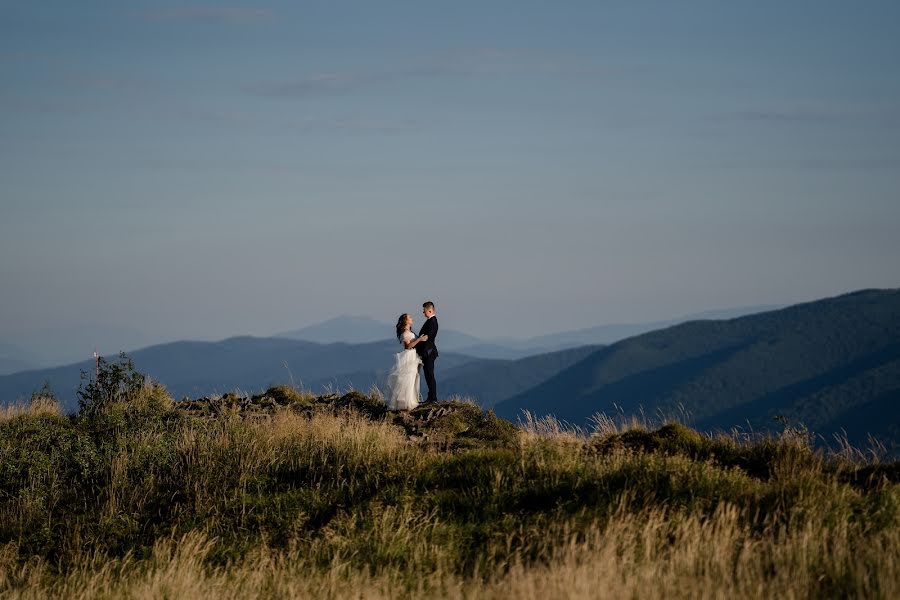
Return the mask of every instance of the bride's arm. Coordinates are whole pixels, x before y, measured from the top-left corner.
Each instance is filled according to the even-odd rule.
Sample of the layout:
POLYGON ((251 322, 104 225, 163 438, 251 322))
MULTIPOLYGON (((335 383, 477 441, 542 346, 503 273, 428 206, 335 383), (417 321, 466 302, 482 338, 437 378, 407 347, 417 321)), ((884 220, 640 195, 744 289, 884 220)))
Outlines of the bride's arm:
POLYGON ((422 335, 404 343, 405 349, 411 349, 415 347, 420 341, 426 341, 429 337, 426 335, 422 335))

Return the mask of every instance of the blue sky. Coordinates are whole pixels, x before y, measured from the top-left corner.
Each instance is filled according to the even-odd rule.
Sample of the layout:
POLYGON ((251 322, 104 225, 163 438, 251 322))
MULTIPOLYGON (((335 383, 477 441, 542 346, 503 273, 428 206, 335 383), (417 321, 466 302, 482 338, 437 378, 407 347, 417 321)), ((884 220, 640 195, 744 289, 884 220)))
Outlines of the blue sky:
POLYGON ((606 323, 655 320, 713 308, 809 300, 865 287, 898 287, 900 271, 900 6, 895 2, 260 2, 256 3, 40 2, 0 0, 0 280, 3 284, 0 341, 27 344, 36 331, 84 327, 139 330, 141 341, 271 334, 342 314, 364 314, 388 321, 432 298, 448 326, 475 334, 524 336, 606 323))

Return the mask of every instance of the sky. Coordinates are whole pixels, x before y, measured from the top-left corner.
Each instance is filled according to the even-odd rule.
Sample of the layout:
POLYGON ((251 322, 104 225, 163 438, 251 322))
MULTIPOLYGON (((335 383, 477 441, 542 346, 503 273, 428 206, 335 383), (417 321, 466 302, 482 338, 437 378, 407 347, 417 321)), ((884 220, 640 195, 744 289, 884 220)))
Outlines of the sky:
POLYGON ((900 286, 900 8, 896 1, 640 1, 272 2, 0 1, 0 342, 22 346, 90 330, 107 345, 274 334, 344 314, 367 315, 389 322, 433 299, 443 326, 482 336, 522 337, 603 324, 659 320, 710 309, 807 301, 863 288, 900 286))

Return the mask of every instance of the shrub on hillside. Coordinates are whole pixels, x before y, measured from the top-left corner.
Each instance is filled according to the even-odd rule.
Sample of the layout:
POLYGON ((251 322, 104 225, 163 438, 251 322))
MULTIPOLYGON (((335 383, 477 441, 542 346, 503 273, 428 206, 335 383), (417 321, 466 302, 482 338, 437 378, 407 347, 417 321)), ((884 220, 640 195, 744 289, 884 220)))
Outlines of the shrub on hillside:
POLYGON ((821 471, 825 463, 821 454, 817 452, 805 441, 809 438, 797 437, 792 431, 780 438, 766 438, 753 443, 740 443, 731 438, 722 436, 716 437, 707 436, 678 423, 669 423, 654 431, 637 428, 617 434, 599 437, 592 442, 592 450, 604 454, 619 451, 625 451, 679 455, 700 461, 709 461, 723 467, 740 469, 752 476, 765 479, 778 475, 786 475, 785 469, 821 471))
POLYGON ((283 385, 269 387, 264 393, 262 397, 267 397, 272 399, 276 405, 282 406, 303 407, 307 407, 312 405, 314 399, 311 395, 302 393, 291 387, 283 385))
POLYGON ((81 381, 77 393, 79 400, 79 413, 88 414, 94 413, 113 403, 125 400, 142 388, 144 384, 145 376, 134 369, 133 361, 122 351, 117 362, 110 362, 102 357, 98 357, 96 371, 92 378, 88 371, 81 370, 81 381))

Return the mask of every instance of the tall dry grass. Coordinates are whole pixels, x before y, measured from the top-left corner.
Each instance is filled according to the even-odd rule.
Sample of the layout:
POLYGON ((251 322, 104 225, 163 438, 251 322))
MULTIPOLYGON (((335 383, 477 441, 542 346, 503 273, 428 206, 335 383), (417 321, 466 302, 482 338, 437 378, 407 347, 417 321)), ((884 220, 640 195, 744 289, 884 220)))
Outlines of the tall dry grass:
POLYGON ((186 418, 150 388, 130 405, 114 407, 87 420, 70 419, 43 405, 16 408, 0 419, 0 596, 12 598, 419 598, 717 598, 900 597, 900 486, 888 480, 848 480, 855 467, 845 461, 837 466, 793 440, 754 444, 710 439, 678 426, 651 431, 610 421, 590 434, 557 421, 526 416, 513 444, 464 446, 415 444, 393 422, 350 410, 301 413, 282 409, 266 419, 229 414, 214 418, 186 418))
POLYGON ((22 401, 0 406, 0 423, 8 421, 21 416, 62 416, 62 411, 59 402, 54 398, 38 396, 28 401, 22 401))
MULTIPOLYGON (((324 570, 300 548, 281 552, 260 546, 238 561, 218 566, 206 564, 216 541, 196 531, 177 539, 158 540, 148 560, 88 556, 80 566, 61 576, 54 575, 40 562, 19 566, 13 549, 7 547, 0 556, 0 587, 8 598, 220 598, 224 599, 285 598, 513 598, 525 600, 555 598, 782 598, 832 597, 895 598, 900 594, 900 538, 895 532, 863 537, 845 525, 834 528, 809 523, 797 529, 749 530, 737 508, 723 504, 708 519, 654 509, 640 514, 619 513, 605 525, 566 534, 537 564, 513 551, 502 569, 466 578, 448 569, 401 570, 389 563, 372 569, 355 569, 350 558, 336 554, 324 570)), ((395 515, 373 533, 373 543, 389 547, 398 536, 420 537, 421 519, 409 512, 395 515)))

